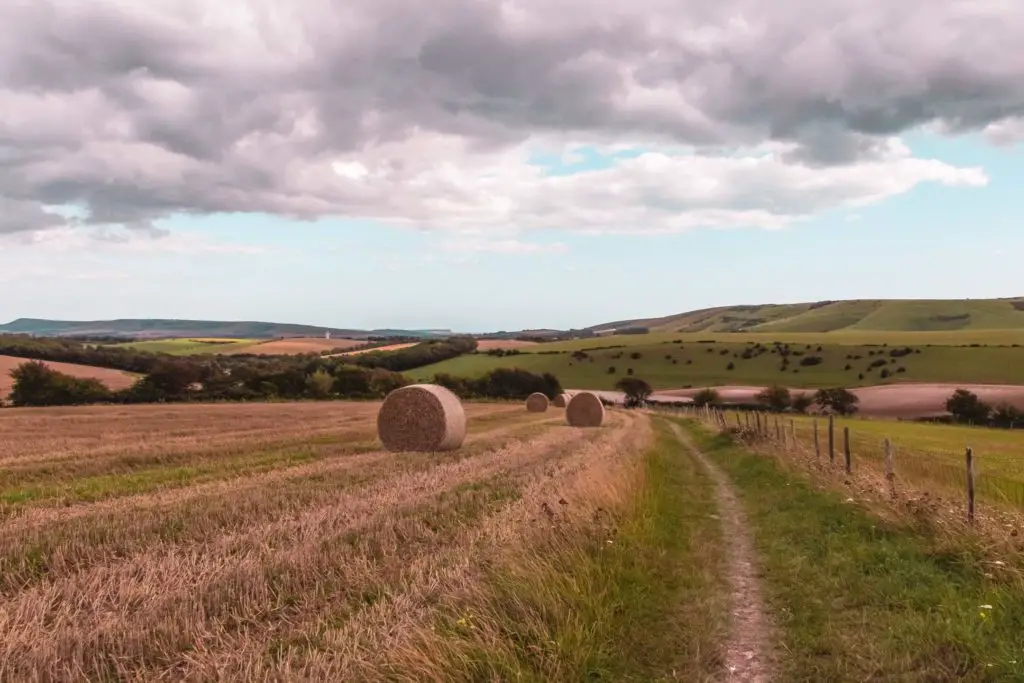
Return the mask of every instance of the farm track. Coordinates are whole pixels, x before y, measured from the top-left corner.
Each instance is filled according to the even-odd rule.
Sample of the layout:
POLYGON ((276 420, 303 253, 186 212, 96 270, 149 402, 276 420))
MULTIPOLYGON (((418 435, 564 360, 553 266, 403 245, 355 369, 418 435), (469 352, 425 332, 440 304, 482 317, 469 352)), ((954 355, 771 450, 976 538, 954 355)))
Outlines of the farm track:
POLYGON ((772 627, 762 596, 760 572, 753 542, 742 506, 727 475, 703 453, 697 447, 678 425, 673 423, 671 427, 678 440, 714 481, 723 535, 728 544, 727 561, 727 579, 731 589, 731 634, 725 646, 726 679, 756 683, 767 683, 773 679, 772 627))
MULTIPOLYGON (((466 585, 480 544, 500 544, 519 537, 538 515, 539 498, 558 490, 558 500, 593 468, 644 442, 647 419, 612 413, 609 428, 590 431, 558 426, 557 416, 523 416, 521 409, 469 405, 480 418, 462 450, 432 455, 390 454, 374 449, 354 454, 329 445, 321 460, 211 482, 66 506, 54 500, 20 509, 0 527, 0 637, 0 680, 91 680, 114 677, 125 680, 277 680, 300 671, 302 677, 379 676, 384 644, 394 645, 414 632, 400 630, 406 622, 426 626, 437 594, 466 585)), ((163 429, 177 424, 172 416, 163 429)))

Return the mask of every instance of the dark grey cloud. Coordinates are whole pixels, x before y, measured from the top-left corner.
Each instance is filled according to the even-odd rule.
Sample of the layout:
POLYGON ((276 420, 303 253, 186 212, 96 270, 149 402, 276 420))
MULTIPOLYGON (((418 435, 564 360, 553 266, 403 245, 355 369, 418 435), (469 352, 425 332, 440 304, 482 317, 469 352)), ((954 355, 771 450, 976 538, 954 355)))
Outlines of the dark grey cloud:
MULTIPOLYGON (((887 150, 883 137, 933 123, 953 133, 985 129, 1000 141, 1016 139, 1024 109, 1024 3, 1013 0, 700 0, 683 4, 667 0, 433 0, 430 4, 408 0, 158 0, 146 3, 8 0, 0 5, 0 181, 0 233, 54 225, 43 204, 76 204, 87 212, 86 222, 142 226, 172 212, 265 211, 307 218, 326 214, 403 215, 399 197, 376 186, 335 182, 328 172, 330 162, 432 133, 461 137, 467 153, 496 151, 535 135, 562 134, 600 140, 660 140, 717 148, 774 141, 793 143, 787 161, 826 167, 877 158, 887 150)), ((380 161, 407 184, 416 148, 380 161)))

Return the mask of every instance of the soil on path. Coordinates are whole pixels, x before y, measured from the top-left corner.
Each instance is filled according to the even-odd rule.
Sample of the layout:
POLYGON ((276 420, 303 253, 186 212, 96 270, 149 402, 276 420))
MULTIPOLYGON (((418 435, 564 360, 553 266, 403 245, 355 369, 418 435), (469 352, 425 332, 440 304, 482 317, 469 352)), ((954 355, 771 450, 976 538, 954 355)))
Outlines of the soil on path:
POLYGON ((697 448, 679 426, 673 424, 672 428, 679 441, 693 456, 715 483, 719 517, 723 528, 723 537, 727 544, 727 579, 731 592, 731 627, 725 655, 726 680, 765 683, 773 679, 772 624, 766 613, 762 596, 760 576, 752 539, 743 509, 727 476, 697 448))

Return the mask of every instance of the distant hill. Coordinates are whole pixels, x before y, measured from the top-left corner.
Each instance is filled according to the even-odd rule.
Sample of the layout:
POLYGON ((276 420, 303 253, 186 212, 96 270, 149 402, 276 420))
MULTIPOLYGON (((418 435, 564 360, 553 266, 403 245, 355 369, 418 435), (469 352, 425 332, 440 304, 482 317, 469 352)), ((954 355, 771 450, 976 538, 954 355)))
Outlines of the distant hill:
POLYGON ((1004 299, 932 300, 867 300, 823 301, 792 304, 740 305, 705 309, 658 318, 618 321, 592 327, 590 331, 601 332, 632 327, 647 327, 653 332, 828 332, 842 330, 881 331, 932 331, 998 329, 1024 329, 1024 297, 1004 299))
POLYGON ((124 319, 101 321, 69 321, 22 318, 0 326, 0 333, 29 334, 39 336, 59 337, 74 336, 114 336, 135 339, 149 339, 165 337, 207 337, 249 339, 270 339, 282 337, 317 337, 329 332, 335 337, 365 338, 370 337, 425 337, 446 336, 452 333, 447 330, 408 330, 388 329, 362 330, 324 327, 307 325, 248 321, 218 321, 155 319, 124 319))

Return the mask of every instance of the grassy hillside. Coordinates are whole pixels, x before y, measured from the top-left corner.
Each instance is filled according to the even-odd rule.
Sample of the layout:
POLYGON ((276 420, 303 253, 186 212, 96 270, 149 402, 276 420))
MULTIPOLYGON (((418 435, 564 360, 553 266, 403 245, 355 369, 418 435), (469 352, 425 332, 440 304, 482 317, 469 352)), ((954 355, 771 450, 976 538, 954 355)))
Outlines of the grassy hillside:
POLYGON ((500 357, 477 353, 421 368, 408 374, 420 380, 431 379, 437 372, 462 376, 478 376, 499 367, 518 367, 534 372, 552 372, 565 387, 609 389, 631 369, 657 389, 723 384, 763 385, 777 383, 795 387, 860 386, 909 381, 1024 384, 1024 347, 1004 347, 914 346, 911 354, 901 357, 890 356, 897 347, 808 343, 791 345, 788 368, 781 370, 782 356, 771 344, 763 344, 761 353, 754 353, 755 343, 737 341, 705 343, 687 341, 676 343, 662 341, 616 348, 594 348, 576 355, 561 344, 540 345, 543 351, 500 357), (818 365, 800 365, 811 356, 822 359, 818 365))
POLYGON ((870 300, 826 301, 779 305, 745 305, 714 308, 659 318, 622 321, 595 326, 595 330, 614 329, 633 326, 645 326, 653 331, 672 332, 829 332, 841 330, 884 331, 934 331, 1008 329, 1024 330, 1024 299, 994 299, 990 300, 870 300))
POLYGON ((65 321, 23 318, 0 326, 0 333, 29 334, 40 336, 118 336, 138 338, 169 337, 204 337, 242 339, 265 339, 290 336, 321 337, 328 331, 335 337, 347 336, 363 338, 369 336, 448 336, 448 331, 417 330, 413 331, 385 329, 375 330, 364 330, 332 328, 309 325, 251 321, 219 321, 152 319, 124 319, 100 321, 65 321))

